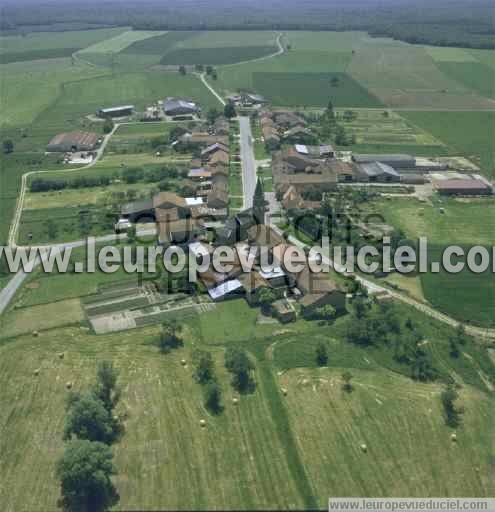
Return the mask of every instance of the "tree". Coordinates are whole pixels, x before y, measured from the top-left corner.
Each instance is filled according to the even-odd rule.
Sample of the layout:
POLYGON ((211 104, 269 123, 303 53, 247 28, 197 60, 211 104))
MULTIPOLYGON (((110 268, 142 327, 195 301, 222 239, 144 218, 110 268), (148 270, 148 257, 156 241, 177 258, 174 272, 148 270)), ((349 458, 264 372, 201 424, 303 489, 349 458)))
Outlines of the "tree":
POLYGON ((353 379, 353 375, 348 371, 345 371, 342 375, 343 385, 342 383, 342 388, 344 392, 350 393, 352 392, 354 388, 351 381, 353 379))
POLYGON ((329 100, 325 113, 327 117, 331 119, 335 119, 335 116, 333 104, 331 100, 329 100))
POLYGON ((234 104, 231 102, 229 102, 225 105, 224 110, 224 115, 227 119, 231 119, 237 116, 234 104))
POLYGON ((3 141, 3 150, 5 154, 9 154, 13 152, 14 150, 14 144, 12 140, 11 139, 7 139, 3 141))
POLYGON ((186 75, 186 70, 185 66, 181 65, 180 67, 179 65, 179 72, 182 76, 186 75))
POLYGON ((231 383, 234 388, 241 393, 245 393, 254 391, 255 383, 251 375, 251 371, 254 370, 254 365, 250 360, 244 350, 234 347, 229 347, 225 354, 225 366, 229 372, 233 375, 231 383))
POLYGON ((118 423, 113 417, 110 411, 106 409, 104 404, 92 391, 81 395, 72 393, 69 397, 67 409, 68 409, 64 431, 64 439, 69 440, 74 436, 78 438, 110 444, 117 438, 119 431, 119 427, 118 423))
POLYGON ((364 318, 367 314, 370 308, 369 303, 366 299, 358 295, 354 299, 352 303, 355 317, 358 319, 360 319, 364 318))
POLYGON ((210 124, 214 124, 217 119, 220 115, 220 113, 217 108, 212 108, 208 110, 207 115, 207 119, 210 124))
POLYGON ((444 410, 446 423, 449 427, 454 428, 458 427, 460 423, 462 410, 457 407, 455 403, 458 398, 458 394, 452 384, 449 384, 446 388, 441 395, 441 400, 444 410))
POLYGON ((337 145, 343 146, 348 145, 347 136, 344 127, 341 125, 337 125, 336 130, 335 141, 337 145))
POLYGON ((326 344, 322 341, 320 341, 317 346, 316 349, 316 361, 319 367, 320 366, 326 366, 328 362, 328 357, 327 348, 326 344))
POLYGON ((325 320, 329 322, 330 321, 334 319, 336 315, 336 310, 332 305, 328 304, 327 305, 323 305, 316 308, 314 312, 314 317, 321 320, 325 320))
POLYGON ((338 77, 334 76, 331 80, 331 85, 332 87, 336 87, 338 86, 340 82, 338 77))
POLYGON ((106 134, 110 133, 113 129, 114 127, 114 123, 112 119, 108 117, 107 117, 104 122, 103 127, 103 132, 106 134))
POLYGON ((183 341, 180 335, 182 328, 181 326, 177 324, 175 320, 169 320, 171 321, 162 324, 162 330, 159 341, 159 345, 161 353, 169 353, 173 349, 183 346, 183 341))
POLYGON ((94 388, 94 392, 97 398, 101 400, 107 410, 112 411, 117 404, 120 398, 120 389, 117 382, 119 372, 115 368, 112 361, 99 361, 97 368, 97 380, 94 388))
POLYGON ((209 381, 214 380, 214 364, 212 356, 210 352, 200 350, 196 350, 193 354, 193 363, 195 367, 193 374, 194 378, 197 382, 201 384, 205 384, 209 381))
POLYGON ((118 492, 112 482, 111 477, 115 472, 112 453, 109 447, 102 443, 85 440, 71 440, 66 446, 63 456, 57 463, 56 472, 61 484, 61 498, 59 504, 64 510, 74 512, 102 512, 117 504, 119 500, 118 492))
POLYGON ((211 75, 213 71, 213 67, 211 65, 207 65, 206 68, 206 73, 207 75, 211 75))
POLYGON ((204 387, 204 404, 207 410, 208 410, 214 414, 219 414, 223 409, 221 401, 222 393, 219 384, 214 380, 209 380, 204 387))
POLYGON ((271 313, 271 306, 277 298, 275 291, 271 288, 265 287, 267 286, 262 286, 256 290, 255 294, 256 298, 256 302, 260 305, 263 314, 268 315, 271 313))

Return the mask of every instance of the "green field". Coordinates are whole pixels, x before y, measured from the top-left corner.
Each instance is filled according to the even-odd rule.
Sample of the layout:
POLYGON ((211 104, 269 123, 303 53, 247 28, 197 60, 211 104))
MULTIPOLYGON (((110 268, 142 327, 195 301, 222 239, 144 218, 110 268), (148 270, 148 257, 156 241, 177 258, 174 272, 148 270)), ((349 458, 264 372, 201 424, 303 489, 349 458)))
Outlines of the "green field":
POLYGON ((255 90, 266 97, 276 106, 316 106, 325 107, 330 99, 335 107, 380 107, 381 103, 348 75, 344 73, 272 73, 258 72, 253 74, 253 85, 255 90), (331 85, 332 78, 338 80, 338 86, 331 85))
POLYGON ((174 47, 178 43, 194 36, 198 33, 197 32, 189 31, 173 31, 147 38, 141 41, 137 41, 126 47, 122 52, 132 54, 138 55, 140 54, 151 55, 163 55, 174 47))
POLYGON ((487 65, 477 62, 441 62, 437 64, 441 71, 455 80, 483 96, 495 99, 495 70, 487 65))
POLYGON ((206 64, 219 65, 230 64, 260 58, 275 53, 278 47, 270 46, 239 46, 241 47, 209 48, 182 48, 169 52, 161 58, 160 63, 166 65, 199 64, 208 65, 206 64))
POLYGON ((99 53, 118 52, 122 51, 133 43, 147 39, 151 37, 155 37, 162 34, 160 31, 147 31, 133 30, 124 32, 115 36, 92 45, 84 49, 80 53, 83 57, 86 53, 90 54, 99 53))
POLYGON ((79 48, 85 48, 89 46, 117 36, 127 29, 120 27, 119 28, 90 30, 72 31, 62 32, 32 32, 25 35, 8 36, 0 37, 0 54, 11 54, 13 53, 26 54, 31 51, 38 51, 52 49, 79 48))
POLYGON ((428 132, 449 146, 453 151, 470 159, 475 163, 489 176, 495 177, 495 147, 493 142, 495 138, 495 112, 400 112, 404 117, 419 127, 428 132))

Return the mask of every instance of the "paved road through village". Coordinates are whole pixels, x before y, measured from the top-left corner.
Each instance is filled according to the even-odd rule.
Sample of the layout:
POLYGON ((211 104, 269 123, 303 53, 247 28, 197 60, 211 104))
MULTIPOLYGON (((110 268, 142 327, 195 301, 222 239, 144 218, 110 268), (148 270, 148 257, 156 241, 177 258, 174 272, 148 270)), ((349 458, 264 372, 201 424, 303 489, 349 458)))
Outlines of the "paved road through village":
POLYGON ((244 209, 252 207, 254 194, 256 186, 256 163, 253 148, 253 139, 251 129, 250 121, 249 117, 239 117, 240 133, 240 152, 242 167, 242 176, 244 205, 244 209))

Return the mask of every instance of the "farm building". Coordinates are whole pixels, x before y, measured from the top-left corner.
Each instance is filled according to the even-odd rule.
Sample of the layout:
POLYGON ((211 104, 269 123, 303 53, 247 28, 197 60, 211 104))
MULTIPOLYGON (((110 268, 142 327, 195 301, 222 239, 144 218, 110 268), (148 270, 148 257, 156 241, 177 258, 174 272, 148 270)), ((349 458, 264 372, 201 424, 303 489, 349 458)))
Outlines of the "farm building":
POLYGON ((98 145, 100 138, 98 134, 90 132, 75 131, 73 132, 69 132, 58 134, 47 144, 47 152, 67 152, 90 151, 94 150, 98 145))
POLYGON ((134 105, 125 105, 119 106, 99 109, 96 114, 99 118, 107 118, 109 117, 114 118, 130 116, 134 113, 135 109, 134 105))
POLYGON ((458 179, 436 180, 433 181, 433 187, 440 195, 491 195, 493 192, 493 188, 486 180, 478 178, 474 178, 470 179, 458 179))
POLYGON ((370 162, 368 163, 358 164, 356 167, 356 173, 359 181, 370 182, 378 182, 382 183, 389 182, 399 182, 401 178, 399 173, 395 169, 388 165, 381 162, 370 162))
POLYGON ((352 160, 356 163, 361 164, 365 164, 379 162, 389 166, 395 169, 414 169, 416 166, 416 160, 414 156, 403 154, 356 154, 352 156, 352 160))
POLYGON ((330 145, 310 146, 302 144, 295 144, 294 148, 299 154, 307 156, 313 158, 333 158, 335 154, 334 148, 330 145))
POLYGON ((198 105, 194 102, 187 100, 176 98, 169 97, 164 101, 163 112, 168 116, 193 115, 200 113, 200 109, 198 105))

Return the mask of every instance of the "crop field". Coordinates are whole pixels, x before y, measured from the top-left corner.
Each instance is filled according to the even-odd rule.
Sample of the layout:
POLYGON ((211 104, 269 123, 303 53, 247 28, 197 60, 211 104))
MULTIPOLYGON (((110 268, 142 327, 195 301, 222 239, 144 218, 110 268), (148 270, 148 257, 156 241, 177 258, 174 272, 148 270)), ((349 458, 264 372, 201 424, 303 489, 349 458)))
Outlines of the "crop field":
POLYGON ((290 32, 284 33, 284 41, 291 48, 282 55, 266 61, 234 65, 219 70, 216 85, 226 92, 231 92, 242 86, 255 88, 254 73, 323 73, 346 72, 373 96, 389 107, 479 109, 494 109, 494 104, 490 99, 493 95, 493 81, 486 81, 482 86, 465 72, 458 71, 459 76, 453 76, 442 68, 443 64, 449 65, 453 62, 461 62, 467 65, 478 64, 484 68, 476 67, 478 78, 491 78, 484 67, 494 67, 488 62, 494 59, 489 52, 451 48, 425 48, 383 38, 372 38, 361 32, 326 33, 290 32))
MULTIPOLYGON (((428 237, 430 261, 441 262, 442 249, 448 245, 459 245, 465 248, 466 254, 471 246, 480 245, 490 247, 493 243, 495 200, 487 199, 463 201, 454 199, 445 199, 428 206, 406 198, 380 202, 372 207, 373 211, 382 214, 387 222, 400 229, 411 239, 416 239, 420 236, 428 237), (444 208, 444 213, 440 213, 440 208, 444 208)), ((451 274, 445 271, 441 264, 439 273, 420 274, 421 284, 424 297, 438 309, 462 321, 488 327, 494 327, 493 313, 495 306, 495 278, 490 271, 480 274, 475 274, 466 269, 459 273, 451 274)))
POLYGON ((110 38, 94 44, 83 49, 80 53, 81 55, 99 53, 120 52, 132 44, 152 37, 156 37, 165 33, 166 32, 153 31, 129 30, 110 38))
POLYGON ((70 59, 60 61, 58 66, 39 69, 38 62, 34 67, 33 71, 29 71, 33 67, 30 62, 22 69, 12 69, 12 65, 1 66, 0 81, 1 91, 0 104, 2 108, 2 118, 0 122, 0 127, 11 126, 17 127, 30 124, 46 109, 55 103, 61 91, 62 83, 102 75, 103 71, 79 63, 75 66, 71 66, 70 59))
POLYGON ((398 113, 391 111, 370 110, 364 109, 352 109, 353 118, 347 120, 343 116, 346 111, 337 109, 336 112, 341 118, 346 130, 355 135, 357 144, 367 145, 378 145, 383 144, 392 145, 396 144, 402 146, 428 146, 436 148, 441 154, 443 143, 427 132, 410 123, 398 113))
MULTIPOLYGON (((465 383, 460 392, 465 408, 455 447, 450 440, 451 430, 444 425, 439 398, 440 385, 415 383, 401 374, 383 369, 384 357, 379 351, 360 349, 341 340, 348 319, 339 319, 328 338, 328 327, 304 321, 284 326, 284 334, 273 335, 281 326, 256 323, 257 313, 242 300, 219 304, 217 310, 184 319, 185 347, 166 355, 160 355, 155 344, 159 330, 153 327, 96 337, 78 326, 42 330, 38 338, 32 336, 34 314, 40 315, 60 303, 11 310, 11 315, 34 313, 26 333, 0 345, 0 386, 3 391, 0 404, 10 422, 0 424, 1 472, 8 477, 0 493, 0 499, 8 508, 38 510, 54 509, 59 490, 54 474, 55 461, 61 453, 66 382, 73 382, 76 391, 88 385, 95 371, 96 360, 111 359, 118 368, 123 391, 119 411, 126 414, 124 437, 115 447, 117 474, 115 481, 121 497, 119 509, 259 508, 323 508, 329 494, 368 495, 436 495, 440 489, 450 495, 482 496, 491 494, 490 448, 493 404, 478 373, 488 371, 487 361, 478 366, 482 356, 474 344, 464 347, 466 358, 449 359, 446 337, 452 330, 428 320, 421 324, 435 358, 465 383), (179 360, 190 361, 192 349, 199 347, 213 351, 225 408, 220 416, 210 416, 202 406, 200 387, 193 380, 189 363, 184 369, 179 360), (233 395, 223 364, 223 349, 227 344, 238 344, 252 351, 257 387, 253 395, 241 396, 238 406, 231 403, 233 395), (329 368, 314 369, 314 347, 321 338, 328 342, 329 368), (354 392, 342 394, 340 376, 344 368, 352 369, 354 392), (405 473, 390 488, 390 471, 405 473), (206 429, 199 428, 199 419, 207 419, 206 429), (362 442, 369 446, 366 454, 360 450, 362 442), (40 442, 31 442, 34 429, 40 442), (408 472, 403 471, 403 460, 408 460, 408 472), (418 444, 413 441, 419 436, 424 441, 418 444), (155 478, 147 477, 151 468, 155 478), (289 390, 284 398, 281 388, 289 390)), ((417 319, 418 313, 404 308, 403 314, 417 319)))
POLYGON ((145 39, 144 40, 135 42, 124 49, 124 53, 139 55, 139 54, 152 55, 163 55, 168 51, 169 51, 178 43, 195 36, 198 32, 190 31, 171 31, 163 34, 156 35, 145 39))
POLYGON ((344 73, 262 73, 254 73, 253 78, 254 89, 266 97, 276 106, 326 106, 331 98, 333 104, 338 107, 381 107, 380 101, 369 93, 353 79, 344 73), (337 85, 332 85, 332 80, 338 80, 337 85))
MULTIPOLYGON (((20 55, 28 55, 30 51, 38 52, 36 51, 72 48, 77 48, 81 49, 114 37, 125 31, 125 28, 114 28, 110 29, 86 30, 79 31, 57 32, 32 32, 22 36, 21 35, 0 37, 0 54, 10 54, 19 53, 20 55)), ((21 60, 30 60, 23 57, 21 60)))
POLYGON ((166 65, 197 64, 205 64, 219 65, 230 64, 255 59, 275 53, 278 47, 272 46, 242 46, 240 47, 228 47, 198 48, 183 48, 174 50, 168 53, 161 58, 160 63, 166 65))
MULTIPOLYGON (((421 274, 421 283, 426 298, 438 309, 466 323, 491 328, 495 327, 495 318, 493 313, 495 309, 495 277, 490 268, 483 273, 474 273, 466 269, 460 273, 452 274, 444 270, 442 266, 439 273, 431 273, 421 274)), ((429 249, 429 261, 441 261, 442 246, 434 246, 429 249)), ((463 246, 466 254, 472 245, 463 246)), ((492 246, 487 246, 487 250, 491 252, 492 246)), ((492 231, 494 226, 491 221, 492 231)))
POLYGON ((449 146, 455 152, 468 158, 478 165, 488 176, 495 177, 494 171, 495 167, 495 148, 493 142, 495 138, 495 112, 400 112, 406 119, 428 132, 449 146))

